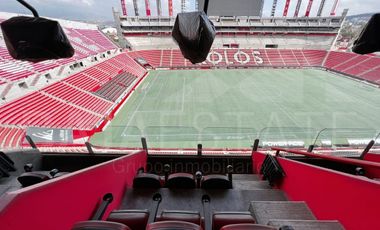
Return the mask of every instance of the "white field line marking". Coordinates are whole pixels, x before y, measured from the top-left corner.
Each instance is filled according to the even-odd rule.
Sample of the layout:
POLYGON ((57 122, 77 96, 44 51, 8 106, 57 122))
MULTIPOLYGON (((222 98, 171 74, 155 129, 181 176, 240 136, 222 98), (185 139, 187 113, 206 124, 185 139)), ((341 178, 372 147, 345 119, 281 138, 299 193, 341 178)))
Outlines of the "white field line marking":
POLYGON ((185 93, 186 82, 185 84, 186 80, 186 79, 184 76, 183 80, 184 78, 183 85, 182 99, 182 103, 181 112, 184 112, 184 107, 185 93))
POLYGON ((159 75, 162 72, 158 72, 156 75, 156 77, 151 83, 149 88, 144 92, 144 96, 143 97, 139 103, 136 108, 133 112, 131 116, 122 133, 121 136, 126 136, 126 134, 125 133, 131 122, 136 114, 136 113, 144 101, 146 96, 153 84, 157 79, 159 75))

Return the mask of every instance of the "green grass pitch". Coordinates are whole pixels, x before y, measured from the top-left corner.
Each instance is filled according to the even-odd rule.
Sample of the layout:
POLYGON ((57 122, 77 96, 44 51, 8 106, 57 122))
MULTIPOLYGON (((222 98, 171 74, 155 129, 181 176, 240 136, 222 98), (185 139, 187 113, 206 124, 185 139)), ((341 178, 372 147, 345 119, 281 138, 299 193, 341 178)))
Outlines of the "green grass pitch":
MULTIPOLYGON (((147 137, 149 147, 172 148, 194 148, 198 143, 202 143, 205 148, 248 148, 256 137, 260 137, 262 141, 269 140, 274 140, 278 141, 303 139, 311 143, 319 129, 327 128, 338 129, 343 128, 357 128, 363 129, 359 136, 380 128, 380 89, 366 84, 321 70, 305 69, 245 69, 227 70, 162 70, 152 71, 134 92, 111 123, 103 132, 95 134, 91 139, 91 143, 99 146, 120 147, 140 147, 140 136, 147 137)), ((329 137, 319 137, 328 141, 329 137)), ((347 129, 346 132, 354 132, 347 129)))

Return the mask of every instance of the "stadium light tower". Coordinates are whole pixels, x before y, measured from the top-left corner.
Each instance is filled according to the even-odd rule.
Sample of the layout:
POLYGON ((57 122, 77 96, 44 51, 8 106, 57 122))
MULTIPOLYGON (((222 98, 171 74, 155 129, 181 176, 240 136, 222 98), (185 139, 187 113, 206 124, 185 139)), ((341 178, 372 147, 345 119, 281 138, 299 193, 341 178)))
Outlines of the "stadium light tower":
POLYGON ((169 16, 173 16, 173 4, 172 0, 168 0, 168 6, 169 16))
POLYGON ((297 3, 294 15, 294 17, 298 17, 299 12, 302 1, 303 0, 298 0, 297 3))
POLYGON ((322 13, 325 3, 326 0, 321 0, 320 6, 318 10, 317 15, 319 18, 322 14, 322 13))
POLYGON ((135 16, 139 16, 139 12, 137 0, 133 0, 134 12, 135 10, 135 16))
POLYGON ((330 16, 335 16, 336 14, 337 7, 339 2, 339 0, 335 0, 335 1, 333 5, 332 9, 330 13, 330 16))
POLYGON ((309 2, 306 10, 305 17, 309 17, 311 10, 313 2, 313 0, 309 0, 309 2))
POLYGON ((161 0, 156 0, 157 8, 157 14, 158 16, 162 16, 162 13, 161 0))
POLYGON ((181 0, 181 12, 185 12, 186 10, 186 0, 181 0))
POLYGON ((150 4, 149 0, 145 0, 146 14, 146 16, 151 16, 150 4))
POLYGON ((274 17, 275 15, 275 13, 277 5, 277 0, 274 0, 273 3, 271 13, 271 17, 274 17))
POLYGON ((125 0, 121 0, 121 4, 123 16, 127 16, 127 11, 126 7, 125 0))
POLYGON ((283 16, 286 17, 288 13, 290 2, 292 0, 286 0, 285 7, 284 6, 283 16))

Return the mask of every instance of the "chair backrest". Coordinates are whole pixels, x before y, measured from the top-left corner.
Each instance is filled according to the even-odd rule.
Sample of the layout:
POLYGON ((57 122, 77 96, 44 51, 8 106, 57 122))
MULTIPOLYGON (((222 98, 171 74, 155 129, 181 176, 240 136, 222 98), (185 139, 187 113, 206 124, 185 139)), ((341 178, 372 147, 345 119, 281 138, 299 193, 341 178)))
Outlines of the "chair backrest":
POLYGON ((203 230, 201 226, 192 223, 181 221, 158 221, 160 222, 156 222, 149 224, 148 225, 146 229, 147 230, 171 230, 175 229, 186 230, 203 230))
POLYGON ((230 224, 232 225, 227 225, 221 228, 220 230, 276 230, 278 229, 270 226, 255 224, 230 224))
POLYGON ((123 224, 114 222, 107 221, 91 220, 89 221, 83 221, 75 223, 73 227, 72 226, 72 230, 131 230, 129 227, 123 224))
POLYGON ((213 215, 213 223, 212 225, 214 230, 218 230, 222 228, 224 226, 234 224, 255 224, 256 222, 254 218, 252 217, 251 213, 247 211, 248 212, 214 212, 213 215))
POLYGON ((216 175, 208 175, 203 177, 201 183, 201 188, 206 189, 231 189, 232 187, 231 181, 229 180, 227 176, 223 175, 219 175, 215 174, 216 175))
POLYGON ((161 188, 161 183, 160 176, 154 174, 146 173, 140 173, 136 175, 133 181, 133 187, 136 188, 161 188))
POLYGON ((201 216, 199 212, 197 211, 188 211, 170 210, 163 210, 161 214, 157 220, 160 221, 183 221, 193 223, 199 225, 201 224, 201 216))
POLYGON ((116 222, 121 223, 130 227, 131 229, 136 230, 145 230, 145 228, 147 224, 149 216, 149 211, 147 210, 115 210, 110 213, 110 214, 107 219, 107 221, 116 222))
POLYGON ((169 175, 169 176, 165 184, 165 187, 172 188, 176 188, 191 189, 196 188, 196 183, 193 175, 188 173, 176 173, 169 175))

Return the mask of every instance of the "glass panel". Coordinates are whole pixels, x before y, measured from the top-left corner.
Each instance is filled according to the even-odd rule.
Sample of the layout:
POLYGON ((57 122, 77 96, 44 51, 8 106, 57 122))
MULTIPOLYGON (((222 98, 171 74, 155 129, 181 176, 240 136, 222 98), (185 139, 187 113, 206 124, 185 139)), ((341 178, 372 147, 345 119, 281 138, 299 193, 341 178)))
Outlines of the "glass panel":
POLYGON ((204 148, 250 148, 254 141, 254 140, 258 135, 256 130, 252 128, 246 128, 224 127, 205 127, 202 131, 200 140, 204 148))
POLYGON ((318 135, 315 140, 315 147, 332 148, 343 148, 341 147, 348 148, 358 148, 363 149, 367 146, 370 141, 375 139, 377 135, 377 131, 373 129, 346 128, 336 129, 332 129, 328 128, 320 131, 318 135))
POLYGON ((100 133, 95 133, 91 138, 89 142, 96 146, 109 147, 125 147, 123 148, 141 147, 141 143, 142 131, 138 127, 134 126, 124 126, 126 127, 118 126, 108 126, 104 131, 100 133))
POLYGON ((275 147, 298 148, 306 148, 312 143, 315 138, 319 130, 311 128, 287 127, 268 127, 261 130, 259 134, 260 143, 260 147, 266 148, 275 147))

